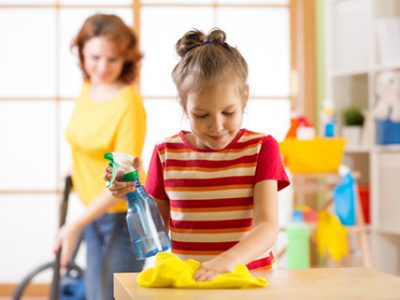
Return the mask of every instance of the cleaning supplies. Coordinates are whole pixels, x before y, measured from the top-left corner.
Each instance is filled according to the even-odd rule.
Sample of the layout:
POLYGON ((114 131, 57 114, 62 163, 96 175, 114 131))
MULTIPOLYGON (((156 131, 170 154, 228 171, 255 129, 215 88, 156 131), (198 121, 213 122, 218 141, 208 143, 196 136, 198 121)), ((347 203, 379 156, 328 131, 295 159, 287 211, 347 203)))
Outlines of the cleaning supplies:
POLYGON ((347 256, 349 252, 348 235, 348 231, 346 227, 342 225, 338 217, 335 215, 327 211, 323 211, 319 213, 316 232, 315 235, 315 240, 317 247, 318 253, 324 258, 328 253, 334 261, 340 261, 343 257, 347 256))
POLYGON ((343 225, 350 226, 355 224, 356 213, 355 209, 356 201, 356 191, 355 180, 353 176, 349 170, 348 171, 343 165, 340 169, 339 174, 341 172, 342 180, 335 188, 333 193, 333 197, 335 212, 338 217, 343 225))
POLYGON ((293 213, 293 220, 287 227, 288 240, 287 253, 287 269, 302 269, 310 267, 310 248, 309 244, 310 240, 310 228, 308 224, 304 222, 304 220, 302 212, 296 209, 293 213))
POLYGON ((200 266, 200 262, 190 259, 183 261, 171 253, 160 253, 156 255, 155 266, 156 267, 147 269, 141 272, 137 278, 138 285, 142 287, 159 288, 194 288, 198 289, 237 288, 249 288, 264 287, 268 285, 267 279, 260 277, 256 277, 251 274, 245 265, 241 264, 236 266, 232 272, 220 274, 209 281, 201 281, 197 282, 193 277, 196 271, 200 266))
POLYGON ((112 168, 112 179, 106 184, 109 186, 115 181, 118 171, 122 170, 124 173, 122 180, 135 182, 136 186, 135 191, 128 193, 126 196, 128 203, 128 210, 126 218, 131 239, 137 259, 144 259, 153 256, 159 252, 168 250, 171 246, 171 243, 163 221, 155 202, 147 193, 144 188, 140 183, 137 170, 134 169, 132 165, 133 157, 127 154, 115 152, 109 152, 103 156, 109 160, 112 168))
POLYGON ((325 99, 323 106, 322 118, 323 122, 323 136, 326 137, 335 137, 336 135, 336 121, 335 112, 332 99, 325 99))

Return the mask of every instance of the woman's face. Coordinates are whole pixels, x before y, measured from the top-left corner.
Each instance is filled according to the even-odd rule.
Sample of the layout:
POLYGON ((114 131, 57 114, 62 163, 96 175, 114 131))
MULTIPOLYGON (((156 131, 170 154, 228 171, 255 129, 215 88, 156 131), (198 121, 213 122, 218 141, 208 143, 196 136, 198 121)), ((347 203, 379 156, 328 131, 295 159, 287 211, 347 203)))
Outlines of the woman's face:
POLYGON ((122 70, 124 62, 124 59, 121 55, 120 51, 115 42, 106 37, 100 36, 89 39, 85 44, 83 48, 84 64, 84 68, 89 77, 91 84, 113 84, 117 82, 122 70))

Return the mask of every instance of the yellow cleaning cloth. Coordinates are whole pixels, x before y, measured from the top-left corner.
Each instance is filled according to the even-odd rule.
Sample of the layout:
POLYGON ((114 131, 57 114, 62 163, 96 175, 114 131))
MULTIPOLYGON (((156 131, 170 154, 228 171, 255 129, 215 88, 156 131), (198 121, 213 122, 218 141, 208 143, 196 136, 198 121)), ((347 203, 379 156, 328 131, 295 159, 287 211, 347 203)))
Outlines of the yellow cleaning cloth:
POLYGON ((347 229, 341 223, 337 216, 327 211, 323 211, 319 213, 318 219, 317 228, 315 237, 318 251, 322 257, 325 257, 328 252, 334 261, 338 261, 349 254, 349 249, 347 235, 347 229))
POLYGON ((200 266, 200 262, 190 259, 183 261, 172 254, 163 252, 156 255, 155 267, 142 271, 137 278, 137 283, 142 287, 165 288, 169 287, 176 288, 195 288, 202 289, 233 288, 247 288, 264 287, 268 285, 267 280, 261 277, 253 277, 245 265, 239 265, 230 273, 225 273, 217 276, 210 281, 198 282, 193 279, 195 272, 200 266))

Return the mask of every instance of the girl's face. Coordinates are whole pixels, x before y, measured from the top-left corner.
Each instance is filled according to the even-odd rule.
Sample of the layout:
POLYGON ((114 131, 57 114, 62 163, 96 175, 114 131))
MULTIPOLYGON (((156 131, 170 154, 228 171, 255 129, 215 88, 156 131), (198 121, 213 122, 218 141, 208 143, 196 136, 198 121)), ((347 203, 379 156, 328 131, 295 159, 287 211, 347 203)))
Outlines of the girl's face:
POLYGON ((89 39, 85 44, 83 48, 84 64, 84 68, 88 75, 92 84, 112 84, 117 83, 119 77, 122 71, 124 59, 121 55, 119 49, 115 43, 107 37, 100 36, 89 39))
POLYGON ((187 97, 186 110, 190 123, 190 126, 193 134, 188 137, 189 141, 199 148, 207 149, 220 150, 226 147, 236 136, 241 128, 244 108, 247 102, 248 96, 248 86, 240 91, 238 82, 235 80, 225 80, 215 86, 204 88, 201 92, 193 93, 189 93, 187 97))

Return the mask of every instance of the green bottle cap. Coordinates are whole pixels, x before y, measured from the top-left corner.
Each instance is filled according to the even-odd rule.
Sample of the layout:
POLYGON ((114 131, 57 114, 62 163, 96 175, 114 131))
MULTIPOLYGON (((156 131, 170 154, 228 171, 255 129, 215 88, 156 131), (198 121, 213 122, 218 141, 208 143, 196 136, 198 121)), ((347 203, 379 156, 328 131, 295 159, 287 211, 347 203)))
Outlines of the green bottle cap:
POLYGON ((134 181, 138 179, 138 174, 136 170, 131 172, 130 172, 123 175, 123 181, 127 181, 126 182, 130 181, 134 181))

